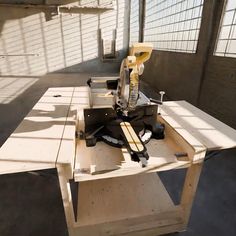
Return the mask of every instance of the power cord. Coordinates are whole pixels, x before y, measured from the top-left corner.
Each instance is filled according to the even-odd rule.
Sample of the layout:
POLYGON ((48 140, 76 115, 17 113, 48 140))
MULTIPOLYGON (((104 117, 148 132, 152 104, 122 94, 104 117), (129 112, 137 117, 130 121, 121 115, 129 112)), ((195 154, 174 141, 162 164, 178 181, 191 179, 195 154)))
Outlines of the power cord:
POLYGON ((205 162, 209 160, 214 157, 220 153, 219 149, 218 151, 208 151, 206 155, 204 160, 205 162))

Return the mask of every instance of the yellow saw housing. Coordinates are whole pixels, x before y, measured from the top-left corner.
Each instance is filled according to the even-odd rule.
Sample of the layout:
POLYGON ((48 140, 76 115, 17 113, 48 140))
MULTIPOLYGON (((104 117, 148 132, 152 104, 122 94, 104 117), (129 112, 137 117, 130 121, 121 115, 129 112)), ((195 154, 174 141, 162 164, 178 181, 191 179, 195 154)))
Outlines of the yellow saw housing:
POLYGON ((118 88, 118 100, 117 104, 126 110, 131 110, 135 108, 136 106, 139 95, 139 75, 143 74, 144 66, 144 62, 146 62, 150 57, 152 52, 153 46, 151 43, 134 43, 130 50, 129 56, 123 60, 122 65, 121 63, 120 78, 120 82, 118 88))

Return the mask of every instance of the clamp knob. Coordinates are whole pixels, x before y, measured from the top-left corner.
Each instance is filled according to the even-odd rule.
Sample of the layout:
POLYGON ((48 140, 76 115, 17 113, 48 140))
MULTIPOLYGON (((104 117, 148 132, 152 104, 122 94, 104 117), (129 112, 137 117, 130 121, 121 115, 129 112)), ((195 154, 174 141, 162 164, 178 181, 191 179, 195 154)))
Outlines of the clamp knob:
POLYGON ((161 104, 163 102, 163 98, 165 93, 165 91, 160 91, 159 93, 161 97, 160 98, 161 104))

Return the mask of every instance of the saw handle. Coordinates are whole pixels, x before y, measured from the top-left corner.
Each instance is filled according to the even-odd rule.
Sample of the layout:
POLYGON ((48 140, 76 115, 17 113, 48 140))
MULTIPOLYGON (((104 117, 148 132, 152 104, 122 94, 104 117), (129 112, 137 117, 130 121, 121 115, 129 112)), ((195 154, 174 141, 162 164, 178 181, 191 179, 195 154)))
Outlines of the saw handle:
POLYGON ((162 105, 164 103, 162 101, 151 98, 149 98, 150 102, 156 103, 157 104, 162 105))
POLYGON ((130 51, 130 56, 136 56, 136 63, 140 65, 141 64, 142 64, 148 60, 149 60, 150 57, 152 52, 153 46, 151 43, 134 43, 131 48, 130 51), (140 55, 137 55, 138 54, 140 55))

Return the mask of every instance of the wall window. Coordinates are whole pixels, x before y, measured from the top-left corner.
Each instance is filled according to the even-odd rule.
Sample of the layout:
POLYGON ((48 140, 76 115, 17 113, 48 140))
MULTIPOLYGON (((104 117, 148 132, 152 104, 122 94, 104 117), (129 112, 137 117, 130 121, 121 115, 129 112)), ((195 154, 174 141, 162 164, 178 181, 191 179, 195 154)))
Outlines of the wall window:
POLYGON ((220 30, 214 55, 219 56, 232 57, 236 57, 236 1, 234 0, 228 0, 225 9, 220 30))
POLYGON ((153 43, 155 49, 159 50, 172 51, 184 52, 189 53, 194 53, 196 52, 201 20, 203 4, 204 0, 155 0, 157 1, 150 0, 146 0, 146 13, 145 24, 144 41, 153 43))
POLYGON ((130 17, 130 45, 132 45, 134 43, 139 41, 139 0, 131 0, 131 4, 130 17))

